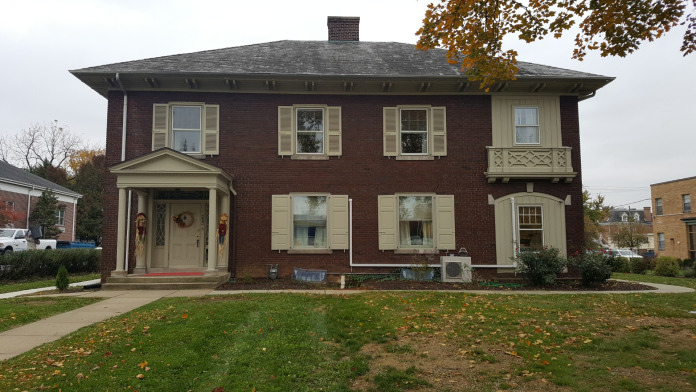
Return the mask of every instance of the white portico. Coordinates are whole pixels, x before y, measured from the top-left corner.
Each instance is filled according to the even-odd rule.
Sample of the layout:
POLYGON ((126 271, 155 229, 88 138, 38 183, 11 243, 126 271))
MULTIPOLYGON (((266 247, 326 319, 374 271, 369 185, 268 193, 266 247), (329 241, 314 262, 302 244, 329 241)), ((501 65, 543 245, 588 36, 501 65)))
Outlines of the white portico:
POLYGON ((220 217, 225 213, 229 218, 231 197, 236 194, 232 186, 232 178, 221 169, 188 155, 166 148, 162 148, 146 155, 120 163, 109 170, 117 176, 118 206, 116 269, 111 273, 111 277, 122 277, 128 275, 127 259, 129 251, 128 242, 133 244, 140 234, 140 247, 135 251, 133 275, 162 272, 203 272, 207 275, 227 274, 231 227, 227 226, 227 235, 220 241, 218 230, 220 217), (141 213, 145 215, 144 230, 138 231, 138 222, 127 223, 129 211, 134 216, 141 213), (129 208, 128 201, 133 192, 137 195, 136 209, 129 208))

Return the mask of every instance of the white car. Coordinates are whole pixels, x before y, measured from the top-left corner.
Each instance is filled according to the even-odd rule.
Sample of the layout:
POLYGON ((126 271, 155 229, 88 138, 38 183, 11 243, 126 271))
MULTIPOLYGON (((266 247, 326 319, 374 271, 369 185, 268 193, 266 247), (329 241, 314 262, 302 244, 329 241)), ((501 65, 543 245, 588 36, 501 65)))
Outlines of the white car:
POLYGON ((42 239, 37 242, 35 242, 31 239, 29 230, 24 229, 4 228, 0 230, 0 255, 7 253, 10 253, 18 251, 23 251, 28 249, 28 240, 35 244, 35 249, 55 249, 57 244, 57 240, 52 240, 42 239))
POLYGON ((609 251, 617 257, 621 257, 629 259, 636 258, 644 258, 636 253, 629 249, 620 249, 616 250, 611 250, 609 251))

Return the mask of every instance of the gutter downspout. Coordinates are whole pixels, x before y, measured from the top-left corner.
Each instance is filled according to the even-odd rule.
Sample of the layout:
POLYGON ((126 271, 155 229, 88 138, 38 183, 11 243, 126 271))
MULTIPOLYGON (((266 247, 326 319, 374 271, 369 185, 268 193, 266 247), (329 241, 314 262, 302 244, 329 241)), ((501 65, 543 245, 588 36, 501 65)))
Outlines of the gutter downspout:
MULTIPOLYGON (((120 74, 116 72, 115 78, 122 91, 124 96, 123 103, 122 132, 122 136, 121 140, 122 144, 121 153, 121 162, 126 161, 126 141, 128 97, 127 92, 120 79, 120 74)), ((125 244, 125 252, 124 269, 127 275, 128 269, 129 253, 131 218, 130 220, 132 204, 132 190, 128 190, 127 212, 125 244)))
POLYGON ((73 211, 72 230, 72 241, 75 241, 75 237, 76 219, 76 214, 77 198, 76 200, 73 204, 73 211))
MULTIPOLYGON (((420 267, 420 264, 393 264, 371 263, 365 263, 357 264, 353 262, 353 200, 349 198, 349 263, 352 273, 353 271, 353 267, 384 267, 397 268, 420 267)), ((514 265, 472 265, 472 268, 516 268, 516 264, 514 265)), ((440 263, 436 264, 429 264, 426 266, 432 268, 441 267, 440 263)))

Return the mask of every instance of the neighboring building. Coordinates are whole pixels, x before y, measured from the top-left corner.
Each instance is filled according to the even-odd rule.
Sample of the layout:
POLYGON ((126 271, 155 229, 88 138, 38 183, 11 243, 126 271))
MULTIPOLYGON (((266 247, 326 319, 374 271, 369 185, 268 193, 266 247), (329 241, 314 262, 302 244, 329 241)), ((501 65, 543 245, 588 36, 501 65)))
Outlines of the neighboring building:
POLYGON ((0 161, 0 201, 4 201, 3 208, 11 209, 20 218, 8 226, 22 228, 29 228, 29 217, 34 206, 43 192, 47 189, 53 191, 58 200, 59 208, 56 212, 58 219, 58 227, 62 232, 57 239, 61 241, 75 241, 75 227, 76 205, 81 195, 66 188, 2 161, 0 161))
POLYGON ((664 182, 651 185, 651 196, 655 212, 654 223, 654 229, 656 245, 656 254, 679 258, 696 260, 696 211, 692 206, 691 200, 696 196, 696 176, 682 179, 664 182))
POLYGON ((643 210, 629 209, 611 209, 608 218, 604 221, 599 223, 601 230, 601 236, 600 240, 604 247, 610 249, 616 249, 623 248, 614 243, 612 237, 622 225, 634 225, 639 233, 647 235, 648 242, 639 246, 635 251, 641 254, 654 251, 654 241, 652 221, 652 216, 650 207, 644 207, 643 210))
POLYGON ((496 84, 486 93, 466 78, 458 66, 447 63, 445 50, 418 51, 412 44, 359 41, 358 18, 329 17, 329 41, 281 41, 127 62, 70 71, 108 101, 106 158, 111 171, 105 182, 103 278, 148 272, 205 271, 208 275, 267 276, 269 265, 278 265, 280 276, 289 276, 295 268, 323 269, 331 273, 391 271, 397 267, 426 262, 438 263, 439 257, 466 247, 474 265, 486 273, 512 276, 512 257, 519 248, 549 245, 571 254, 584 248, 578 104, 611 81, 609 77, 521 62, 516 80, 496 84), (147 216, 145 243, 136 257, 133 222, 138 211, 147 216), (230 216, 229 230, 220 251, 216 251, 218 221, 223 213, 230 216))

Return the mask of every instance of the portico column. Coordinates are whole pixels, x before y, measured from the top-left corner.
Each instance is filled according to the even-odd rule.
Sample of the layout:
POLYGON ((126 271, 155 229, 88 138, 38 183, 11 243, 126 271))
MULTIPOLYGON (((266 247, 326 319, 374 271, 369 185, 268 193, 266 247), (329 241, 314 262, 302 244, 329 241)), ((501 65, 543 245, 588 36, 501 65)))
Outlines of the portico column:
POLYGON ((112 276, 123 276, 127 274, 125 270, 125 242, 126 218, 127 192, 125 188, 119 188, 118 205, 117 235, 116 254, 116 270, 112 271, 112 276))
POLYGON ((208 239, 208 265, 206 273, 210 273, 217 272, 217 223, 218 219, 217 196, 217 191, 214 187, 209 190, 208 239))
MULTIPOLYGON (((145 250, 143 249, 142 253, 138 253, 137 244, 136 245, 136 265, 133 273, 146 273, 146 265, 145 250)), ((138 214, 142 213, 145 214, 147 201, 146 194, 137 191, 138 202, 137 200, 137 212, 138 214)), ((136 223, 136 225, 136 230, 135 234, 137 243, 138 231, 136 223)), ((144 246, 147 246, 147 240, 144 246)), ((150 233, 146 233, 146 237, 150 233)), ((148 216, 147 219, 151 219, 148 216)))

